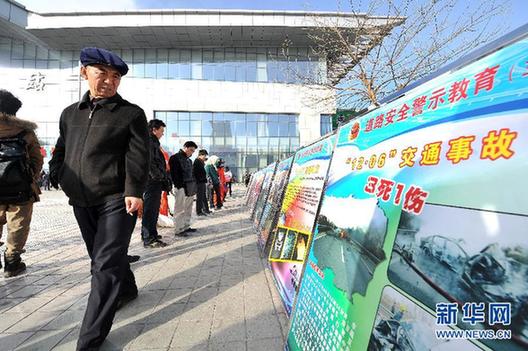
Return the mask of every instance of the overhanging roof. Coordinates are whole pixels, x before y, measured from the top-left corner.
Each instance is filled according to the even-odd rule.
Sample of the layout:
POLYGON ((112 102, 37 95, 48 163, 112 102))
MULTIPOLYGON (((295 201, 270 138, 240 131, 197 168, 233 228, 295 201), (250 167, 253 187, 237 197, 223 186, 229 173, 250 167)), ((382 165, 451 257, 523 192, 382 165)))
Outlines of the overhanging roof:
POLYGON ((328 74, 332 82, 336 82, 372 48, 371 43, 379 42, 379 38, 385 36, 396 26, 402 23, 405 18, 338 12, 247 10, 148 10, 93 12, 47 13, 36 13, 11 0, 0 0, 0 35, 4 33, 57 50, 77 50, 87 46, 96 46, 114 49, 147 48, 238 47, 282 47, 287 39, 289 47, 307 47, 316 46, 312 34, 327 27, 339 28, 351 38, 358 37, 358 54, 353 59, 343 56, 347 53, 333 52, 334 58, 328 61, 328 74))
POLYGON ((313 44, 308 33, 325 24, 347 28, 352 31, 357 30, 357 23, 366 19, 372 28, 376 28, 396 25, 400 20, 358 14, 327 12, 244 10, 136 10, 136 11, 49 13, 43 14, 28 12, 26 30, 54 49, 75 50, 85 46, 94 45, 113 48, 142 48, 155 47, 159 48, 190 47, 280 47, 287 38, 293 47, 307 47, 313 44))

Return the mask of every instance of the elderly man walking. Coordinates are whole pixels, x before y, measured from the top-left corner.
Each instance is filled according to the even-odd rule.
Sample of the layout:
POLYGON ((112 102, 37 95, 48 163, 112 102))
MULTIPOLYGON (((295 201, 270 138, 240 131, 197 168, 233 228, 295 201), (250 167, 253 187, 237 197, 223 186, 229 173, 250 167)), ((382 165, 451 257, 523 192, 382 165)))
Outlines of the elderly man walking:
POLYGON ((55 188, 59 182, 63 190, 69 198, 91 261, 91 289, 77 344, 77 350, 98 350, 110 331, 116 310, 123 304, 137 297, 137 286, 127 258, 127 253, 132 233, 138 216, 141 216, 143 205, 142 196, 145 191, 149 168, 149 138, 146 116, 141 108, 123 99, 117 92, 121 79, 128 71, 128 67, 122 59, 110 51, 97 48, 86 48, 81 51, 80 60, 82 65, 80 75, 88 81, 89 91, 85 93, 80 101, 69 106, 62 112, 59 124, 60 132, 50 164, 50 179, 55 188))
POLYGON ((2 238, 3 226, 7 224, 8 233, 7 238, 7 248, 4 255, 5 264, 4 271, 6 277, 17 276, 26 270, 26 266, 20 255, 25 252, 24 247, 28 237, 32 217, 33 203, 39 200, 40 189, 37 183, 39 178, 43 163, 43 158, 40 150, 40 146, 35 131, 37 127, 35 123, 20 119, 15 116, 22 104, 20 100, 5 90, 0 90, 0 239, 2 238))

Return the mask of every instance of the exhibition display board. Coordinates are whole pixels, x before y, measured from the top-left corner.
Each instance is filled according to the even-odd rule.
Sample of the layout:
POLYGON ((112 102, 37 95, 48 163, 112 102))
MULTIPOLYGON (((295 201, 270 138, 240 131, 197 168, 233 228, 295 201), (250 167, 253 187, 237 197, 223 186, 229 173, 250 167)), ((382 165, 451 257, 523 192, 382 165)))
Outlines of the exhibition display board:
POLYGON ((256 203, 261 191, 265 175, 263 170, 260 170, 252 175, 250 183, 248 187, 247 200, 247 204, 251 211, 251 218, 253 218, 254 213, 256 209, 256 203))
POLYGON ((299 285, 305 260, 311 240, 314 225, 326 177, 335 143, 335 135, 331 135, 297 151, 294 157, 280 211, 276 229, 272 236, 272 242, 269 254, 269 260, 273 276, 288 315, 290 314, 299 285))
MULTIPOLYGON (((293 315, 286 348, 290 350, 528 350, 528 188, 524 183, 528 176, 528 41, 525 37, 413 88, 398 98, 340 128, 308 258, 293 315)), ((315 212, 296 205, 299 196, 290 196, 289 183, 278 228, 287 239, 290 230, 305 234, 308 243, 315 212)), ((305 169, 296 156, 290 179, 293 189, 300 169, 305 169)), ((283 271, 273 268, 275 277, 283 271)))
POLYGON ((267 200, 265 204, 261 219, 258 227, 257 228, 257 235, 258 237, 257 242, 263 257, 267 257, 270 244, 269 238, 271 232, 276 226, 281 205, 288 179, 293 157, 290 157, 278 163, 277 167, 267 200))
POLYGON ((264 177, 262 183, 261 190, 255 205, 255 209, 253 219, 255 229, 258 228, 265 204, 266 204, 271 186, 274 178, 277 162, 274 162, 263 169, 264 177))

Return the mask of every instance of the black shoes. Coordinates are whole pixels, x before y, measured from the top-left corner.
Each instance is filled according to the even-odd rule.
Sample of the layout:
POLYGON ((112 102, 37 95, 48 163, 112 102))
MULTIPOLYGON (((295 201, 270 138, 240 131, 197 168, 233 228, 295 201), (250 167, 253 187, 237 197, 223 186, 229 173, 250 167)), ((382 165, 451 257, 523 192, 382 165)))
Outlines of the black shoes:
POLYGON ((187 228, 187 229, 180 232, 176 234, 175 235, 175 236, 188 237, 190 232, 195 232, 198 230, 194 228, 187 228))
POLYGON ((207 216, 208 214, 204 212, 199 212, 201 213, 197 213, 197 216, 207 216))
POLYGON ((26 270, 26 266, 24 262, 22 260, 19 253, 11 256, 7 256, 4 254, 5 267, 4 268, 4 274, 5 278, 14 277, 22 273, 26 270))
POLYGON ((140 257, 139 255, 127 255, 127 258, 129 263, 133 263, 139 261, 140 257))
POLYGON ((167 246, 168 244, 158 239, 156 239, 144 244, 144 247, 147 248, 162 248, 167 246))

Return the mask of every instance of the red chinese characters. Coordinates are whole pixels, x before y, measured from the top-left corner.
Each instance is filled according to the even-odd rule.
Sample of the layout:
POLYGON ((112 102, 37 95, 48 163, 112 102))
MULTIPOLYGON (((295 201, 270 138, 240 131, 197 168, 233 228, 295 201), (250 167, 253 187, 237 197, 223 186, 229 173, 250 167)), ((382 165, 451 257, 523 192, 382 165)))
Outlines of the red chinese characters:
POLYGON ((413 109, 412 116, 414 116, 419 115, 423 113, 423 110, 427 102, 427 96, 423 96, 416 98, 413 102, 413 109))
POLYGON ((438 106, 440 104, 445 102, 443 101, 445 101, 443 97, 445 94, 445 88, 441 88, 436 90, 432 92, 432 94, 429 100, 430 102, 428 108, 431 110, 435 110, 438 106))
MULTIPOLYGON (((427 95, 422 95, 416 96, 412 102, 408 101, 400 106, 392 106, 390 110, 366 121, 365 131, 367 132, 394 124, 394 123, 408 120, 409 113, 412 117, 421 115, 429 111, 434 111, 447 102, 450 104, 455 104, 461 101, 469 98, 468 91, 470 85, 474 82, 473 97, 484 91, 489 91, 493 90, 495 82, 495 78, 501 65, 491 66, 474 75, 473 79, 466 78, 453 82, 448 86, 437 87, 427 95)), ((526 61, 526 72, 522 73, 522 77, 528 76, 528 61, 526 61)), ((510 75, 510 81, 512 78, 513 66, 510 75)))
POLYGON ((364 188, 365 193, 375 195, 380 201, 389 202, 392 197, 392 202, 396 205, 400 204, 403 197, 403 204, 402 209, 406 211, 417 215, 421 213, 426 200, 429 194, 428 192, 415 185, 410 185, 404 195, 405 184, 396 182, 392 180, 373 176, 369 176, 366 184, 364 188))
POLYGON ((497 65, 491 68, 487 68, 483 71, 475 75, 475 86, 474 95, 478 95, 481 90, 489 91, 493 89, 494 81, 495 76, 500 66, 501 65, 497 65))
POLYGON ((454 82, 450 88, 448 94, 448 99, 449 103, 455 103, 462 99, 466 99, 468 96, 467 97, 467 92, 468 86, 470 82, 468 79, 464 78, 464 79, 458 82, 454 82))

